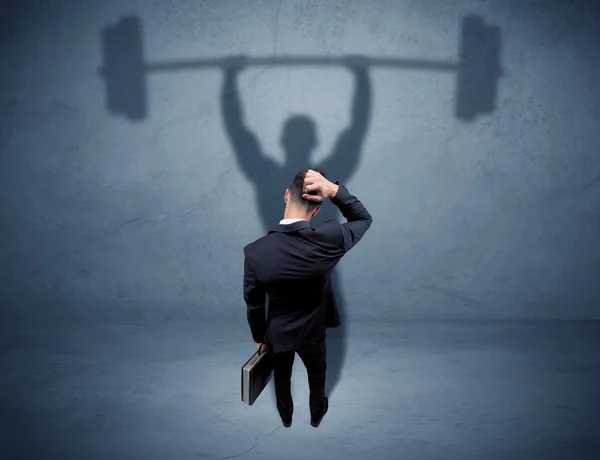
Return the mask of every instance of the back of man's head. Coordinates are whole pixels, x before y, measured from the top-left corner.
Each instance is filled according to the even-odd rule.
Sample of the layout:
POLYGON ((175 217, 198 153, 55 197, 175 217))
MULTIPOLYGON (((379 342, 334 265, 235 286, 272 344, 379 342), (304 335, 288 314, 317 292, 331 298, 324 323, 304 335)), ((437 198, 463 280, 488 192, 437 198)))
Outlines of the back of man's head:
MULTIPOLYGON (((311 201, 303 198, 304 190, 304 181, 309 168, 300 171, 296 175, 292 184, 289 188, 290 192, 290 199, 294 205, 295 205, 306 211, 307 215, 311 213, 317 208, 321 206, 322 202, 311 201)), ((314 171, 318 172, 324 177, 326 177, 325 173, 319 169, 314 169, 310 168, 314 171)))

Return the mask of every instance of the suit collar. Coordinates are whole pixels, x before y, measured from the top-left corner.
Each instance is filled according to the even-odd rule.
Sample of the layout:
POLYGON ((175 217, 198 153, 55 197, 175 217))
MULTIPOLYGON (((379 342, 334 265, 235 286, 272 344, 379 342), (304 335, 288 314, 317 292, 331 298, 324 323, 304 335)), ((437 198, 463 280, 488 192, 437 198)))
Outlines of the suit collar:
POLYGON ((286 233, 295 232, 306 228, 310 228, 309 221, 302 220, 289 224, 281 225, 281 224, 269 231, 269 234, 275 232, 281 232, 286 233))

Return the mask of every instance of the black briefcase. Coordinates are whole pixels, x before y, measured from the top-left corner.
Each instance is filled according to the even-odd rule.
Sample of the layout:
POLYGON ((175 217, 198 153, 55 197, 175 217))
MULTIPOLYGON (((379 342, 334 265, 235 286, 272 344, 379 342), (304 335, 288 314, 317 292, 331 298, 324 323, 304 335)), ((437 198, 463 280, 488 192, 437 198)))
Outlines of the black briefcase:
POLYGON ((272 353, 270 347, 263 352, 257 351, 243 366, 241 372, 241 392, 242 402, 251 406, 262 392, 271 379, 273 371, 272 358, 272 353))

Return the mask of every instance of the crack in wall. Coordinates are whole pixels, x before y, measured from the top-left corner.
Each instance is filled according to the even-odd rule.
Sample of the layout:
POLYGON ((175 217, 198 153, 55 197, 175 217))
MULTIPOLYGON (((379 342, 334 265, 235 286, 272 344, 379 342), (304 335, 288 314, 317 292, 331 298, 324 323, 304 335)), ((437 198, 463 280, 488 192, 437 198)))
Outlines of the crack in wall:
POLYGON ((133 222, 140 220, 140 218, 138 217, 131 219, 124 222, 120 225, 119 229, 123 228, 126 225, 133 222))

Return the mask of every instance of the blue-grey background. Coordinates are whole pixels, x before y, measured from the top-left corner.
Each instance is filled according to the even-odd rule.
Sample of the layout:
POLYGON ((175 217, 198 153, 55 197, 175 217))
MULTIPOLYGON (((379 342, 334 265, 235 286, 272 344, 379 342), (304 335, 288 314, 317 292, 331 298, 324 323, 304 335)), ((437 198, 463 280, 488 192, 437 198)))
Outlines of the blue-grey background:
MULTIPOLYGON (((221 458, 244 452, 256 458, 365 458, 390 458, 392 451, 405 458, 594 458, 598 451, 598 322, 600 316, 600 112, 598 7, 591 1, 193 1, 93 1, 3 2, 0 23, 0 320, 2 367, 0 403, 6 415, 0 440, 11 458, 221 458), (301 364, 294 366, 298 417, 290 430, 279 429, 276 409, 267 395, 249 409, 239 402, 239 368, 253 350, 242 297, 243 247, 265 233, 257 190, 233 150, 223 123, 220 96, 223 74, 220 69, 148 75, 149 117, 136 124, 110 114, 98 69, 102 62, 101 30, 129 14, 141 19, 146 60, 165 61, 200 57, 345 54, 449 60, 457 59, 461 18, 478 14, 502 31, 501 63, 506 75, 500 81, 495 112, 467 123, 453 116, 456 76, 450 73, 371 68, 372 106, 360 155, 345 183, 375 217, 371 230, 338 266, 337 287, 344 299, 344 327, 337 343, 345 365, 328 415, 319 431, 307 426, 306 383, 301 364)), ((245 121, 270 159, 281 165, 286 158, 280 141, 285 120, 299 113, 311 117, 317 129, 318 143, 311 162, 326 161, 350 120, 354 80, 347 68, 249 67, 238 78, 245 121)), ((275 202, 283 214, 283 188, 275 202)))

